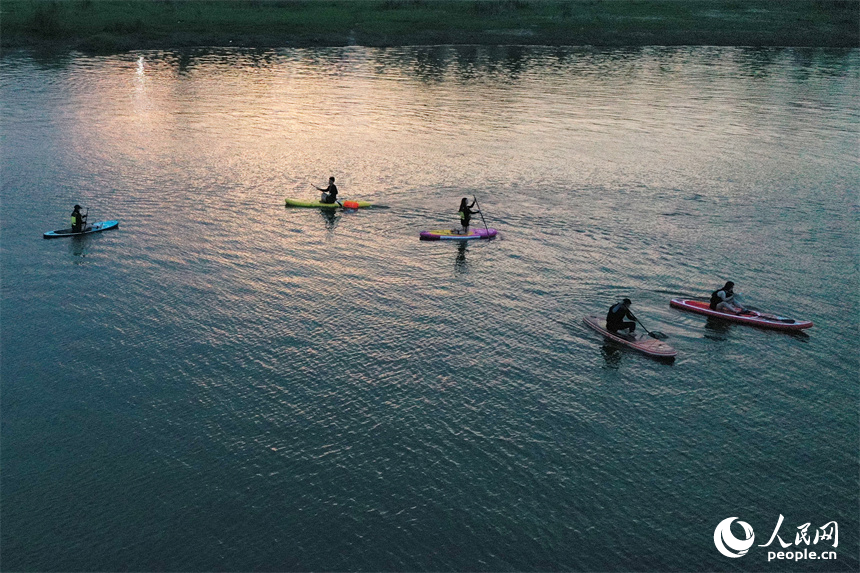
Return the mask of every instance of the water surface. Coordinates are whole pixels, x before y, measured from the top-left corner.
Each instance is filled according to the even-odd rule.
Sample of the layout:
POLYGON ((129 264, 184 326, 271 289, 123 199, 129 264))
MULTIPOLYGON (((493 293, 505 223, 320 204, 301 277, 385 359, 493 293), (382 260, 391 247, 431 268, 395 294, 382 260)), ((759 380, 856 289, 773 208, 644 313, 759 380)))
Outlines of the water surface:
POLYGON ((251 51, 144 52, 112 57, 6 55, 2 61, 2 529, 3 565, 6 570, 310 570, 405 571, 854 570, 858 569, 858 354, 857 207, 860 51, 707 48, 604 50, 563 48, 418 47, 251 51), (715 525, 731 515, 751 524, 763 545, 783 513, 785 541, 803 524, 839 523, 838 561, 768 564, 765 547, 755 547, 742 559, 725 559, 713 545, 715 525), (730 278, 751 306, 816 322, 808 334, 788 334, 723 323, 669 308, 672 297, 703 298, 730 278), (647 328, 664 332, 680 355, 669 365, 605 342, 580 321, 626 296, 647 328), (461 196, 475 197, 499 239, 471 244, 419 242, 419 230, 452 226, 461 196), (369 200, 390 208, 331 213, 284 207, 284 197, 311 199, 332 174, 345 198, 369 200), (120 219, 120 229, 82 238, 45 241, 40 234, 66 225, 73 204, 88 206, 91 220, 120 219))

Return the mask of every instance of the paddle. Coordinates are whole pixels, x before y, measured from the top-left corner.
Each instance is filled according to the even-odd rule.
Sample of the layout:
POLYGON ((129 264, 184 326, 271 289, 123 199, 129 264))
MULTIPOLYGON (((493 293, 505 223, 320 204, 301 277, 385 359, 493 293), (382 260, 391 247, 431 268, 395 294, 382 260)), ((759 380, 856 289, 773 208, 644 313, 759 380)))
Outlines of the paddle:
POLYGON ((742 295, 739 293, 735 293, 733 298, 737 301, 737 305, 742 309, 735 314, 738 316, 743 316, 753 318, 758 318, 773 322, 781 322, 787 324, 792 324, 797 322, 796 320, 779 316, 772 314, 759 311, 751 307, 746 307, 742 306, 742 295))
POLYGON ((477 202, 477 200, 475 196, 473 196, 473 198, 474 204, 478 207, 479 213, 485 226, 488 235, 489 237, 489 230, 486 223, 481 209, 477 202))
POLYGON ((669 338, 661 332, 657 331, 651 332, 643 325, 640 320, 631 314, 633 318, 643 329, 647 333, 653 338, 658 339, 664 339, 669 338))
POLYGON ((793 324, 798 322, 794 319, 787 318, 767 313, 763 313, 756 311, 746 311, 740 315, 742 315, 748 312, 756 317, 761 318, 774 322, 781 322, 787 324, 793 324))
POLYGON ((734 297, 742 308, 741 312, 738 313, 738 316, 749 316, 753 318, 761 318, 773 322, 781 322, 787 324, 792 324, 797 322, 796 320, 767 313, 762 312, 752 307, 741 306, 743 303, 743 296, 739 293, 735 293, 734 297))

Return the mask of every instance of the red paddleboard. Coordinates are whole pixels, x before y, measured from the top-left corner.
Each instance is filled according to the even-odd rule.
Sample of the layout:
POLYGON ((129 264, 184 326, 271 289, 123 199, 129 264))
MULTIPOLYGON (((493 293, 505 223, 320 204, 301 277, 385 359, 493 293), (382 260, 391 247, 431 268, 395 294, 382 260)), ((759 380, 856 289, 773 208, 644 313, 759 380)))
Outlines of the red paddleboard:
POLYGON ((584 323, 613 341, 630 347, 650 356, 660 358, 673 358, 678 354, 675 349, 664 342, 653 338, 646 334, 632 335, 617 334, 609 332, 605 327, 605 320, 599 317, 593 315, 584 317, 584 323))
POLYGON ((798 320, 756 311, 746 311, 742 314, 713 310, 710 307, 708 302, 679 299, 672 299, 669 306, 696 313, 720 318, 729 321, 747 324, 764 328, 782 330, 800 330, 812 327, 813 323, 809 321, 798 320))

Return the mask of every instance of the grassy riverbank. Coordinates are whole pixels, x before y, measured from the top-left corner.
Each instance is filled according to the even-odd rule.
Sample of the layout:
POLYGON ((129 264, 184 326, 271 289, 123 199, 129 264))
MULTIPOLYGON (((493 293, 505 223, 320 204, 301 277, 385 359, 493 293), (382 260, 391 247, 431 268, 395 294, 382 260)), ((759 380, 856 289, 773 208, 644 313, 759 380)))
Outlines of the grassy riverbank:
POLYGON ((3 0, 0 6, 0 38, 3 48, 31 47, 110 52, 149 48, 177 48, 199 46, 242 46, 265 47, 363 45, 377 46, 431 44, 519 44, 619 46, 626 45, 703 45, 860 47, 860 0, 380 0, 3 0))

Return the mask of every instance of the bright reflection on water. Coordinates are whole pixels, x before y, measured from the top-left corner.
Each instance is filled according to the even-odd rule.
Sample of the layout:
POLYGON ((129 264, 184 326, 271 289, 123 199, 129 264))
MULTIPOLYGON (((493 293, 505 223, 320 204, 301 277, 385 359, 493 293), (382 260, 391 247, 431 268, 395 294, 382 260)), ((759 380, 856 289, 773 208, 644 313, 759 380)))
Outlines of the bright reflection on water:
MULTIPOLYGON (((765 536, 783 513, 788 528, 837 520, 840 529, 839 570, 857 569, 857 530, 857 213, 858 51, 695 48, 609 50, 505 47, 166 52, 45 60, 14 53, 0 60, 2 131, 2 539, 4 566, 10 570, 721 570, 727 565, 712 543, 715 524, 735 514, 765 536), (701 298, 731 277, 751 305, 817 323, 808 335, 788 335, 710 321, 668 308, 672 296, 701 298), (647 328, 667 333, 680 356, 669 366, 607 344, 581 324, 583 314, 599 313, 625 295, 647 328), (418 242, 419 230, 454 225, 459 198, 476 196, 498 240, 467 245, 418 242), (333 213, 284 207, 284 197, 312 199, 332 174, 344 198, 371 200, 390 209, 333 213), (44 241, 40 233, 64 226, 73 203, 89 207, 92 221, 119 218, 120 229, 81 239, 44 241)), ((755 548, 739 567, 765 569, 765 549, 755 548)))

